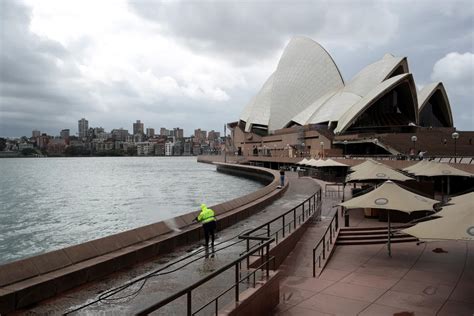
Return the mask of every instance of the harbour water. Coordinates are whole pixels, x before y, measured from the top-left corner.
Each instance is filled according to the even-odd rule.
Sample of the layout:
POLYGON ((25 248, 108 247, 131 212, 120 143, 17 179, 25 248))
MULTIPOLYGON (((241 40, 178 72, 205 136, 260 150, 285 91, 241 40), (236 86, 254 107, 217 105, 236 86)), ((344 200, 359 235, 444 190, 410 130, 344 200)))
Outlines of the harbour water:
POLYGON ((93 157, 89 158, 0 159, 0 264, 109 235, 174 217, 198 209, 200 204, 204 202, 209 205, 217 204, 254 191, 263 186, 258 182, 215 172, 215 166, 197 163, 195 157, 93 157))

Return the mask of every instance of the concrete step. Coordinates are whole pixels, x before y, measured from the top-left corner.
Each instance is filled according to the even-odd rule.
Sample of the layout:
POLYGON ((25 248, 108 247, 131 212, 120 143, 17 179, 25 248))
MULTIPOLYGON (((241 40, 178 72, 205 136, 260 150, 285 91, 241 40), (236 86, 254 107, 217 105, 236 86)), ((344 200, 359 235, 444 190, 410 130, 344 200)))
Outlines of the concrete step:
MULTIPOLYGON (((383 234, 372 235, 352 236, 343 236, 339 235, 337 240, 340 241, 360 240, 369 240, 386 239, 387 237, 387 233, 383 234)), ((397 235, 392 235, 391 239, 392 238, 395 239, 414 238, 410 235, 406 234, 395 234, 397 235)))
MULTIPOLYGON (((387 238, 383 238, 385 239, 380 239, 360 240, 348 240, 340 241, 339 238, 336 242, 337 247, 338 246, 353 245, 360 245, 381 244, 386 244, 387 242, 387 238)), ((414 242, 416 242, 419 240, 416 238, 412 237, 410 238, 391 238, 391 243, 414 242)))
MULTIPOLYGON (((341 227, 340 230, 341 232, 356 231, 364 231, 383 230, 387 230, 387 226, 378 226, 376 227, 341 227)), ((413 226, 412 224, 400 224, 398 225, 391 225, 391 229, 402 229, 407 228, 413 226)))
MULTIPOLYGON (((340 231, 339 236, 363 236, 378 235, 387 234, 388 230, 386 229, 382 230, 378 230, 364 231, 340 231)), ((391 229, 392 234, 393 233, 396 233, 400 230, 398 229, 391 229)))

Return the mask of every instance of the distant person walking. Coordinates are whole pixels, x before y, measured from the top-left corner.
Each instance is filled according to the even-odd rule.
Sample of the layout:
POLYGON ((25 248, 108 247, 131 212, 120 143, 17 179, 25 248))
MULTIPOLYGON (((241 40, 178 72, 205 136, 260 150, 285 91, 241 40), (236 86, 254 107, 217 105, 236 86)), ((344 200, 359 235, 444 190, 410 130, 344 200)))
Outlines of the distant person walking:
POLYGON ((216 225, 216 220, 214 211, 206 206, 205 204, 201 204, 201 212, 196 219, 197 221, 202 223, 204 231, 205 237, 205 246, 208 247, 209 241, 209 236, 211 236, 212 248, 214 245, 216 225))
POLYGON ((285 181, 285 172, 284 168, 281 168, 280 171, 280 187, 284 187, 285 181))

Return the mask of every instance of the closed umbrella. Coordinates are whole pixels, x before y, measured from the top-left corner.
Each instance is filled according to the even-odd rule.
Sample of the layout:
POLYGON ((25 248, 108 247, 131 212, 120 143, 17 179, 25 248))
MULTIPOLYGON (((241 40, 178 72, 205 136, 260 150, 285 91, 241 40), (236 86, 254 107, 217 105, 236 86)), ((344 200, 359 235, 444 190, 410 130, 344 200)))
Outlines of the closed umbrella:
POLYGON ((393 182, 391 181, 386 181, 379 187, 363 195, 339 204, 347 209, 366 208, 384 209, 387 210, 388 222, 388 242, 387 244, 389 256, 391 255, 390 242, 390 210, 395 210, 410 213, 416 211, 424 211, 433 210, 433 206, 439 202, 439 201, 427 198, 402 188, 393 182))

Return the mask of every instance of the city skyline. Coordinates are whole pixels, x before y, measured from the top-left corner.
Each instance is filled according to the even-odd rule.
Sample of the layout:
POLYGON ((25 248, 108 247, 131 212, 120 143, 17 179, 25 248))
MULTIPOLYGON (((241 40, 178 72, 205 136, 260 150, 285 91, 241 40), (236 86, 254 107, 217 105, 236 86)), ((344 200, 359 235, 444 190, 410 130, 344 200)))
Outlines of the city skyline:
POLYGON ((180 126, 189 132, 204 125, 209 129, 220 130, 224 124, 238 120, 242 109, 262 86, 275 67, 284 47, 294 35, 303 35, 314 39, 326 48, 340 68, 343 79, 348 80, 366 65, 378 60, 386 53, 411 58, 410 71, 414 76, 419 90, 430 82, 441 80, 447 89, 457 129, 470 130, 474 124, 471 94, 474 89, 473 8, 471 1, 426 1, 415 3, 404 1, 370 1, 303 2, 299 3, 271 2, 237 4, 230 2, 201 2, 73 1, 18 1, 4 0, 1 7, 0 18, 2 28, 0 58, 2 73, 0 77, 0 135, 9 137, 27 135, 34 129, 55 133, 66 126, 74 126, 78 117, 86 117, 92 122, 100 122, 103 128, 110 130, 130 118, 146 118, 148 126, 180 126))

